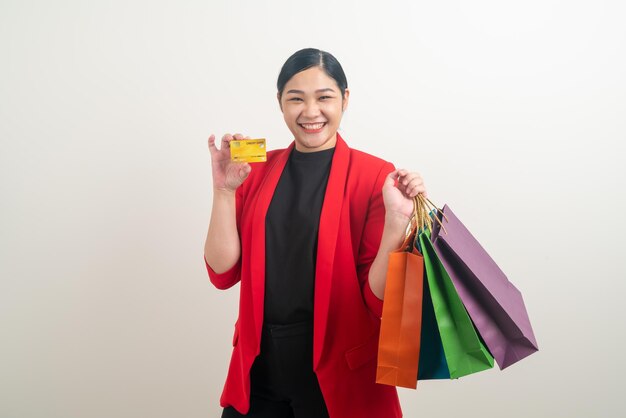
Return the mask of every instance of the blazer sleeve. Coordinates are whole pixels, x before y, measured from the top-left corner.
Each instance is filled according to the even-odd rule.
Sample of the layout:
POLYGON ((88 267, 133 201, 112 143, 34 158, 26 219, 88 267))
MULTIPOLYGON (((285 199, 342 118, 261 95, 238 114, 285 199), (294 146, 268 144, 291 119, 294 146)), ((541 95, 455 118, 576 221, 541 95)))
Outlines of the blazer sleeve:
MULTIPOLYGON (((217 288, 223 290, 227 289, 233 286, 241 280, 241 252, 240 256, 236 263, 228 270, 222 273, 216 273, 210 266, 207 261, 205 256, 203 256, 210 281, 217 288)), ((243 185, 237 189, 235 196, 236 202, 236 223, 240 240, 241 243, 241 217, 243 205, 243 185)))
POLYGON ((371 194, 368 206, 368 210, 360 245, 357 266, 357 272, 363 295, 366 304, 370 311, 378 318, 382 317, 383 300, 377 297, 371 289, 368 278, 370 268, 378 252, 384 226, 385 210, 382 193, 382 189, 386 176, 395 169, 394 165, 390 163, 385 163, 381 168, 376 178, 371 194))

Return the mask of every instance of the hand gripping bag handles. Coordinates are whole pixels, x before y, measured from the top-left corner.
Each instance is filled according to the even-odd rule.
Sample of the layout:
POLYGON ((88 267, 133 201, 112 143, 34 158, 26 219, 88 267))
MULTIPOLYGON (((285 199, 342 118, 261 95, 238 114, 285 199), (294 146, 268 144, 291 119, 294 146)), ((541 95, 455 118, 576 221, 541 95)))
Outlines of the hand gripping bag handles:
POLYGON ((379 340, 376 382, 384 384, 415 389, 417 384, 418 364, 420 353, 420 337, 422 314, 423 280, 423 258, 414 245, 418 226, 411 222, 411 228, 400 249, 390 253, 387 271, 386 282, 379 340))
POLYGON ((538 347, 520 291, 514 286, 478 242, 452 212, 448 206, 444 206, 443 211, 437 215, 442 224, 435 223, 432 230, 431 241, 438 257, 452 281, 460 298, 480 335, 501 369, 505 368, 537 351, 538 347))

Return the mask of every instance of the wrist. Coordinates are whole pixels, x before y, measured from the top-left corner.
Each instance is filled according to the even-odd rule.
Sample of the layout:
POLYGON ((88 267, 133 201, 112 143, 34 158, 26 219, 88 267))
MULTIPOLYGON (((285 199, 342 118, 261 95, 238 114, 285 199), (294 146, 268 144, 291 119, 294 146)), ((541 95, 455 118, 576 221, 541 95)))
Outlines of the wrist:
POLYGON ((231 190, 226 188, 213 187, 213 195, 214 197, 218 196, 220 197, 229 198, 234 197, 236 193, 236 188, 235 190, 231 190))
POLYGON ((382 246, 385 252, 391 251, 399 246, 405 238, 410 221, 410 218, 400 213, 389 213, 385 215, 385 220, 381 245, 384 241, 385 245, 382 246))
POLYGON ((385 228, 401 229, 405 230, 409 223, 411 218, 399 212, 389 211, 385 213, 385 228))

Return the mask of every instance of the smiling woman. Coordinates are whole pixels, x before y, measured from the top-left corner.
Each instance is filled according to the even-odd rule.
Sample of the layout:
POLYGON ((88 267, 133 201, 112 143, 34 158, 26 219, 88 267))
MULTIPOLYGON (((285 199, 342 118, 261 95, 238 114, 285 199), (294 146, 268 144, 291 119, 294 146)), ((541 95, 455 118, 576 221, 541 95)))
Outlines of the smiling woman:
POLYGON ((287 125, 294 136, 296 149, 301 152, 312 152, 331 148, 335 146, 337 132, 342 116, 348 105, 349 94, 346 77, 341 67, 331 54, 324 60, 319 52, 313 50, 308 54, 294 55, 285 63, 277 84, 278 90, 277 97, 287 125), (312 66, 312 61, 319 65, 312 66))
POLYGON ((283 65, 277 83, 277 98, 286 124, 295 138, 289 148, 269 151, 265 163, 235 163, 230 160, 229 141, 245 138, 242 134, 224 135, 219 150, 212 134, 209 139, 213 179, 213 205, 204 254, 211 282, 219 289, 227 289, 240 282, 239 316, 235 328, 232 357, 221 401, 224 417, 243 417, 345 418, 352 417, 394 418, 403 416, 395 387, 375 383, 377 345, 386 275, 388 253, 400 246, 413 208, 412 197, 426 192, 420 174, 395 169, 391 163, 349 147, 337 131, 349 98, 346 78, 340 63, 328 52, 310 48, 297 51, 283 65))

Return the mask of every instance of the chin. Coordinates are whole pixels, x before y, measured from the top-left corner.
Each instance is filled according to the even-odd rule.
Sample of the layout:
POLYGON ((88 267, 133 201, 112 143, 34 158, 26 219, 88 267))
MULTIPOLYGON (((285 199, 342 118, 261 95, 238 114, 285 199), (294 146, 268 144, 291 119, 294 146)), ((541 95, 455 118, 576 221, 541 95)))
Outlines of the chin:
POLYGON ((332 148, 334 145, 329 138, 328 140, 322 141, 300 141, 301 146, 308 149, 312 150, 317 149, 323 149, 332 148))

